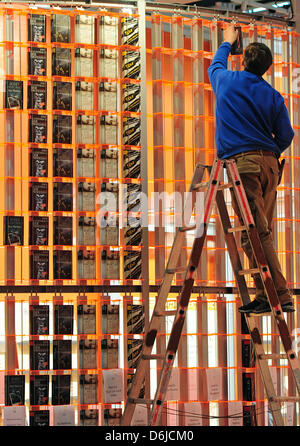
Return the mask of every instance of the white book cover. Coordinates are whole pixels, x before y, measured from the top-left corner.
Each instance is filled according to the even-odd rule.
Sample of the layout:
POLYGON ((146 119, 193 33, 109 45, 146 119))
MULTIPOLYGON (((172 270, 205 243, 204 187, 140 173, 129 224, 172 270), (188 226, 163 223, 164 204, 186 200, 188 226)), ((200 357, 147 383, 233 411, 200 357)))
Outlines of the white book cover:
POLYGON ((54 426, 74 426, 75 424, 75 411, 73 406, 56 406, 53 408, 54 414, 54 426))
POLYGON ((286 426, 293 426, 295 425, 295 421, 294 416, 295 413, 294 408, 295 410, 294 403, 292 402, 287 402, 286 404, 287 408, 286 421, 286 426))
POLYGON ((185 419, 185 426, 202 426, 202 420, 201 416, 202 414, 201 403, 199 402, 187 402, 189 403, 184 403, 185 419))
POLYGON ((6 426, 26 426, 26 416, 25 407, 23 406, 7 406, 3 408, 4 415, 3 413, 3 425, 6 426))
POLYGON ((188 372, 188 399, 192 401, 194 401, 198 400, 198 371, 195 367, 195 369, 189 369, 188 372))
POLYGON ((120 402, 124 400, 124 384, 123 369, 112 369, 106 370, 102 369, 103 385, 103 403, 115 403, 120 402))
POLYGON ((171 374, 166 394, 166 396, 165 400, 168 401, 176 401, 180 399, 179 384, 179 369, 177 368, 173 368, 171 372, 171 374))
POLYGON ((231 426, 243 426, 243 406, 242 401, 229 401, 228 404, 228 425, 231 426))
POLYGON ((208 397, 208 401, 217 401, 222 400, 223 396, 222 375, 222 368, 212 368, 206 370, 207 385, 208 397))
POLYGON ((148 424, 148 415, 147 408, 148 407, 137 404, 135 408, 131 423, 131 426, 147 426, 148 424))

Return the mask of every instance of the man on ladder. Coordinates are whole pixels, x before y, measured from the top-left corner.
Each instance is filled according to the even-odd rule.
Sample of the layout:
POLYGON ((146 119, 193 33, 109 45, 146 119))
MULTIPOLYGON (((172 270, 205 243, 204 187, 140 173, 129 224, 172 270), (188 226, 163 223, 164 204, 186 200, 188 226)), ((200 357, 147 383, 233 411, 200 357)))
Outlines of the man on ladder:
MULTIPOLYGON (((282 96, 262 78, 273 63, 273 57, 269 48, 261 43, 252 43, 245 49, 244 58, 244 71, 231 71, 227 69, 228 57, 232 46, 239 36, 232 23, 224 32, 224 41, 218 50, 208 71, 209 76, 216 99, 216 118, 217 130, 216 134, 217 154, 220 159, 235 159, 254 219, 283 311, 288 312, 294 311, 291 293, 288 289, 273 243, 271 227, 276 200, 276 191, 282 175, 283 165, 278 160, 282 152, 290 146, 294 136, 287 110, 282 96)), ((260 314, 272 312, 259 274, 252 275, 256 286, 256 297, 250 304, 240 307, 239 311, 243 313, 260 314)), ((242 246, 249 259, 250 268, 256 267, 252 249, 246 231, 243 230, 241 238, 242 246)), ((240 213, 233 196, 233 208, 241 220, 240 213)))

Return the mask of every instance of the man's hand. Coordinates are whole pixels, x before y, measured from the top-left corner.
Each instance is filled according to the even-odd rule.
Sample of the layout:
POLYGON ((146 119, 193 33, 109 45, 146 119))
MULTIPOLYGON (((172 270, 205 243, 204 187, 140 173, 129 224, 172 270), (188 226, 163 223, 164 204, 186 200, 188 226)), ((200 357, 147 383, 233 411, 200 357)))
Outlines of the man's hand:
POLYGON ((229 42, 231 45, 237 40, 238 36, 238 32, 239 31, 235 30, 235 26, 234 24, 230 24, 226 29, 224 32, 224 42, 229 42))

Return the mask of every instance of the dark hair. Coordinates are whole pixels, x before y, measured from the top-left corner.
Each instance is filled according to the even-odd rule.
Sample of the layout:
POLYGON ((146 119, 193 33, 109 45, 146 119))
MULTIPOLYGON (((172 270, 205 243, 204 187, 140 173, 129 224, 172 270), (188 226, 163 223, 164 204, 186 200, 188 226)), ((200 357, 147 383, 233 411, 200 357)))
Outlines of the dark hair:
POLYGON ((245 70, 259 76, 263 76, 268 69, 269 69, 273 62, 273 58, 272 53, 268 46, 262 43, 255 42, 250 44, 249 44, 245 50, 244 57, 244 62, 245 70))

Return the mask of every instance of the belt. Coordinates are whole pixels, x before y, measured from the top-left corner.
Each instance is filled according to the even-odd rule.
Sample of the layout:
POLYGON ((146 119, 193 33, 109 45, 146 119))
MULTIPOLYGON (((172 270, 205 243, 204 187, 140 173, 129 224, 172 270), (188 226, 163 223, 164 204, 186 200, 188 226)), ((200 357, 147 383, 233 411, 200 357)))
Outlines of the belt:
POLYGON ((247 151, 240 153, 234 156, 245 155, 259 155, 268 156, 272 156, 276 158, 277 158, 275 153, 271 151, 263 150, 255 150, 251 151, 247 151))

